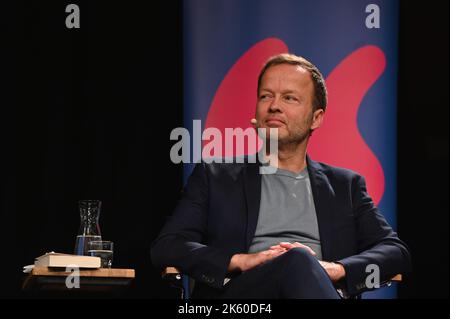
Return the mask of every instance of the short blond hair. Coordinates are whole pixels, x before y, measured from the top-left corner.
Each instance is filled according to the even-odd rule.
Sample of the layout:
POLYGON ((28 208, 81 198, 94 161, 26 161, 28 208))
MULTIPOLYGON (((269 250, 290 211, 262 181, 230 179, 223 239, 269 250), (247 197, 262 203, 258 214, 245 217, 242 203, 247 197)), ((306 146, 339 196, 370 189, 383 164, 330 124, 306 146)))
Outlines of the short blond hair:
POLYGON ((272 57, 266 62, 261 71, 259 75, 258 80, 257 94, 259 95, 259 92, 262 79, 265 73, 270 67, 282 64, 296 65, 301 67, 309 72, 313 81, 314 91, 313 106, 313 110, 322 109, 325 111, 326 109, 328 99, 327 96, 327 91, 324 79, 321 73, 317 67, 309 61, 303 57, 292 54, 287 53, 283 53, 272 57))

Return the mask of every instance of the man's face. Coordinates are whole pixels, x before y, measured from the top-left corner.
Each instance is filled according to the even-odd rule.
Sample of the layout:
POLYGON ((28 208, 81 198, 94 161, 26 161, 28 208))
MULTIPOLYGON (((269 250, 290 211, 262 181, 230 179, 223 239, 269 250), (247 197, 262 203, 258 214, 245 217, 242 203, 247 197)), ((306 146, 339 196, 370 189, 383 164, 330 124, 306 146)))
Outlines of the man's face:
POLYGON ((298 66, 286 64, 279 64, 271 67, 267 69, 262 79, 258 95, 258 100, 256 110, 256 118, 258 122, 258 127, 263 128, 278 128, 278 138, 279 144, 294 143, 302 142, 310 135, 310 130, 319 127, 322 121, 323 113, 322 109, 313 112, 314 87, 310 72, 298 66))

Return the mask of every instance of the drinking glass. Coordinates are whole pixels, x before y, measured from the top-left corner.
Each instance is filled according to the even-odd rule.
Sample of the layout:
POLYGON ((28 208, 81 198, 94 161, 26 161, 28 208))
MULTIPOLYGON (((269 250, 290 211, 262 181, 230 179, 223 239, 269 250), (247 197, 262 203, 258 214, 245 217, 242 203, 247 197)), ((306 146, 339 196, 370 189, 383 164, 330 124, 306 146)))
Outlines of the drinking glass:
POLYGON ((102 241, 92 241, 88 243, 88 254, 89 256, 93 256, 100 257, 101 259, 101 268, 110 268, 112 267, 113 257, 113 242, 109 241, 105 241, 101 240, 102 241))

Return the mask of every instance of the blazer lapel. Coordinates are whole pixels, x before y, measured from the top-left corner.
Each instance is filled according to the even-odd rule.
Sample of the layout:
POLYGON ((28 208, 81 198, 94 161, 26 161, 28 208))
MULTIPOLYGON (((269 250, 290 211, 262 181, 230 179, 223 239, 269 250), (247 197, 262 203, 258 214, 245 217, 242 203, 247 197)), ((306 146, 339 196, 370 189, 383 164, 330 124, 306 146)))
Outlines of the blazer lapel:
POLYGON ((257 224, 260 206, 261 188, 261 176, 259 172, 259 167, 260 165, 258 161, 257 163, 246 163, 243 174, 244 188, 247 206, 247 222, 246 245, 246 250, 248 251, 254 236, 257 224))
POLYGON ((326 175, 322 171, 318 163, 312 160, 307 155, 307 166, 309 174, 318 223, 320 239, 321 243, 322 255, 324 261, 330 261, 332 244, 331 246, 332 206, 332 199, 335 195, 326 175))

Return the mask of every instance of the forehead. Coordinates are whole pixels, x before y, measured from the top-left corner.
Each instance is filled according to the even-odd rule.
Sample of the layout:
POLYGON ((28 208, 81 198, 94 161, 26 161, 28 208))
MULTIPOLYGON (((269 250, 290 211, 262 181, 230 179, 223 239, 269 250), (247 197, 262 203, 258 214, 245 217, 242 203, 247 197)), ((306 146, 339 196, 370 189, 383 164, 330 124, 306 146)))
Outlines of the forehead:
POLYGON ((287 89, 297 89, 301 88, 304 89, 310 86, 313 86, 312 80, 310 72, 300 66, 296 65, 284 64, 279 65, 271 66, 266 71, 261 80, 261 88, 266 88, 274 86, 280 87, 287 89))

